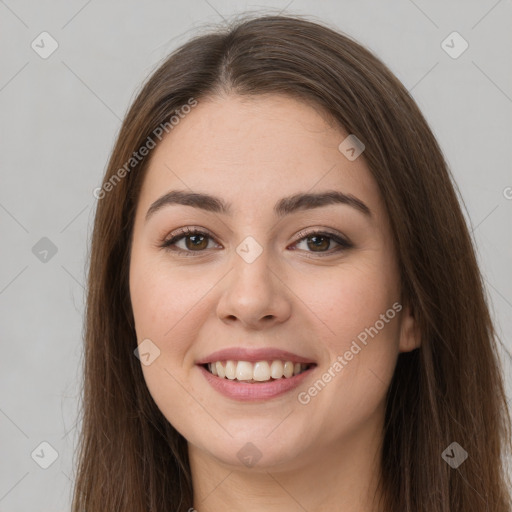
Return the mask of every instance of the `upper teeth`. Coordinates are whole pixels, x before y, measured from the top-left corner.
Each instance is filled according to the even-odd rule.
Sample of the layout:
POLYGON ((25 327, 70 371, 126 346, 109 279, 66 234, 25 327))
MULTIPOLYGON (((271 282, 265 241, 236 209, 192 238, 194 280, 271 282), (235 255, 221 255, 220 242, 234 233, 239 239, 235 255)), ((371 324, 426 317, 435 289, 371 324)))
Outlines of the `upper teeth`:
POLYGON ((300 373, 308 368, 308 364, 295 363, 288 361, 275 360, 270 362, 266 361, 260 361, 253 363, 246 361, 237 361, 229 360, 227 361, 220 361, 208 363, 208 368, 211 373, 221 378, 226 378, 232 380, 236 379, 243 381, 268 381, 270 378, 277 379, 284 377, 289 378, 300 373))

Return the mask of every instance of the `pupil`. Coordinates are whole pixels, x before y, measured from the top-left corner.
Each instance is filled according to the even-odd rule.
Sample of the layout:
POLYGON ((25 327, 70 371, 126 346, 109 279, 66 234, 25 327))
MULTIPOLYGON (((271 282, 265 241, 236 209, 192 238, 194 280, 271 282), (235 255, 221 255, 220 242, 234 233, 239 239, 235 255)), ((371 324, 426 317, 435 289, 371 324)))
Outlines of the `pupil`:
MULTIPOLYGON (((313 236, 312 235, 311 240, 316 240, 318 241, 319 239, 324 241, 324 247, 321 247, 323 246, 317 244, 317 242, 313 242, 316 244, 314 247, 319 248, 326 248, 325 246, 325 242, 327 239, 326 237, 322 236, 313 236)), ((328 247, 329 243, 327 240, 327 245, 328 247)))
POLYGON ((204 244, 205 237, 202 235, 189 235, 187 239, 188 240, 190 240, 198 238, 202 238, 203 240, 196 241, 192 241, 192 247, 199 248, 204 248, 199 245, 203 242, 204 244))

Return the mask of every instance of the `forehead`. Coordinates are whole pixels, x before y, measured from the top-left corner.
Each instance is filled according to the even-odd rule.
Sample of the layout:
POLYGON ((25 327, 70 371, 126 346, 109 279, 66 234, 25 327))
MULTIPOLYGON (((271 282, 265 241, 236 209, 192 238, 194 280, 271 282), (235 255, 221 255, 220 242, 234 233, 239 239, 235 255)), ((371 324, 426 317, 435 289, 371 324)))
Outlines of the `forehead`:
POLYGON ((199 101, 197 106, 181 120, 153 151, 140 195, 139 207, 147 209, 149 204, 173 189, 186 189, 196 192, 203 192, 223 198, 233 205, 234 212, 254 211, 268 201, 271 208, 281 197, 296 193, 338 190, 358 197, 378 213, 383 214, 377 186, 362 157, 350 162, 337 148, 349 134, 326 120, 319 109, 293 98, 281 95, 244 97, 230 96, 199 101))

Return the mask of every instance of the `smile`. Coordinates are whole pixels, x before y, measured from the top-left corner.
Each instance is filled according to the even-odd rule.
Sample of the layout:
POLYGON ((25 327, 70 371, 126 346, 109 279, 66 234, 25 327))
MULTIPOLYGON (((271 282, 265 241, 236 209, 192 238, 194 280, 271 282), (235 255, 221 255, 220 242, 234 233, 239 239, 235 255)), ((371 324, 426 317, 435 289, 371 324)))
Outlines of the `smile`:
POLYGON ((229 360, 227 361, 218 361, 206 364, 205 368, 213 375, 226 379, 251 383, 258 383, 292 377, 300 374, 311 366, 311 364, 297 363, 279 360, 250 362, 248 361, 237 361, 229 360))
POLYGON ((283 361, 271 361, 259 361, 253 364, 246 361, 237 361, 229 360, 203 364, 197 366, 210 386, 216 391, 225 397, 242 402, 253 402, 264 401, 283 396, 299 386, 309 377, 317 364, 307 364, 295 363, 292 368, 283 361), (272 377, 272 365, 274 367, 275 376, 282 366, 282 375, 277 378, 272 377), (218 372, 219 368, 224 370, 225 375, 221 377, 218 372), (269 374, 269 378, 264 380, 255 380, 255 376, 261 379, 269 374), (238 379, 237 375, 240 366, 240 376, 245 378, 238 379), (300 364, 300 369, 297 365, 297 373, 295 373, 296 364, 300 364), (226 371, 232 378, 226 377, 226 371), (287 377, 291 370, 293 375, 287 377), (214 366, 217 376, 213 373, 214 366))

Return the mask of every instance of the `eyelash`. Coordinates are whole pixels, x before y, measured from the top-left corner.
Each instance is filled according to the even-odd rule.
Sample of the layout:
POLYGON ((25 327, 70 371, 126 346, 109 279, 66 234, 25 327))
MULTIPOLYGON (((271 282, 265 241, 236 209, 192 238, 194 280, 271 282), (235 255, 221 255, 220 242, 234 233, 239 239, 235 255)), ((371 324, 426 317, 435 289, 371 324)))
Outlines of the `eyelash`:
MULTIPOLYGON (((159 246, 160 248, 180 254, 187 257, 190 256, 194 257, 206 252, 207 249, 197 251, 193 251, 176 248, 171 248, 172 245, 184 238, 195 235, 204 235, 213 240, 214 238, 207 232, 194 228, 187 227, 180 230, 180 232, 170 238, 171 239, 163 240, 159 246)), ((334 250, 323 252, 306 251, 320 256, 318 257, 328 256, 353 247, 353 244, 338 235, 324 231, 302 231, 297 235, 300 237, 294 244, 294 246, 305 239, 315 236, 320 236, 328 238, 337 243, 340 246, 334 250)))

